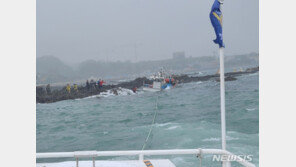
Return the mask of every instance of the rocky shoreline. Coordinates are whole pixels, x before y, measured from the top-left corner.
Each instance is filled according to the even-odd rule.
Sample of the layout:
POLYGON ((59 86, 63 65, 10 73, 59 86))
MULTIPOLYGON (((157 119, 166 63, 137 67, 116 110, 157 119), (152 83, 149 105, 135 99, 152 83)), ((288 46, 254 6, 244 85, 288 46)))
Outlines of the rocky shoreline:
MULTIPOLYGON (((108 90, 114 90, 114 91, 116 95, 116 89, 121 88, 131 89, 131 90, 136 87, 137 88, 143 86, 143 83, 151 84, 153 81, 146 78, 147 77, 141 77, 143 78, 138 78, 134 80, 126 82, 124 82, 114 85, 104 85, 100 88, 94 85, 89 86, 91 87, 81 86, 77 86, 77 90, 72 89, 70 93, 66 90, 66 86, 61 89, 51 91, 51 90, 45 87, 41 86, 37 86, 36 89, 36 102, 39 103, 51 103, 64 100, 72 99, 76 99, 83 98, 95 95, 99 95, 101 92, 105 92, 108 90)), ((214 80, 218 82, 220 81, 219 76, 219 74, 216 74, 212 75, 199 76, 177 75, 173 75, 174 79, 178 81, 178 83, 183 83, 203 81, 214 80)), ((259 67, 255 67, 253 68, 249 68, 244 71, 238 72, 233 72, 225 73, 225 81, 232 81, 236 80, 235 76, 236 77, 241 75, 255 73, 259 71, 259 67)))

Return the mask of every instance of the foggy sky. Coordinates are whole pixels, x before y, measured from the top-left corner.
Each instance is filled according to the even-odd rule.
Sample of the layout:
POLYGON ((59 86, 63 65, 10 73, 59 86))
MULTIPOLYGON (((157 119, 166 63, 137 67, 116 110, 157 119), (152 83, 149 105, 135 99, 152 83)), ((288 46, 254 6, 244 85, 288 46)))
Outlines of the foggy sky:
MULTIPOLYGON (((214 31, 209 20, 209 13, 213 0, 37 0, 37 57, 48 55, 53 55, 68 63, 75 63, 90 59, 106 61, 129 60, 133 61, 166 59, 172 57, 172 53, 176 51, 185 51, 187 56, 206 56, 213 55, 218 48, 212 41, 215 37, 214 31)), ((258 0, 225 0, 223 5, 224 23, 224 41, 226 45, 225 53, 229 55, 249 53, 250 52, 258 52, 259 48, 259 5, 258 0)))

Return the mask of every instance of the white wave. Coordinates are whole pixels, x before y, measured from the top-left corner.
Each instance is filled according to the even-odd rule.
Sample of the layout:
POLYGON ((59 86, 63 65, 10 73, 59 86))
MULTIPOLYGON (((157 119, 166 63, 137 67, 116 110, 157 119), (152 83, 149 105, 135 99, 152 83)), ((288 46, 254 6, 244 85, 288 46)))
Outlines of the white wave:
MULTIPOLYGON (((201 140, 204 141, 220 141, 221 139, 222 138, 218 138, 210 137, 212 138, 208 138, 201 140)), ((239 138, 234 137, 226 136, 226 140, 229 141, 234 140, 238 140, 239 138)))
POLYGON ((124 95, 122 96, 135 94, 132 90, 123 88, 119 88, 117 92, 118 92, 118 95, 124 95))
POLYGON ((226 136, 226 140, 230 141, 233 140, 238 140, 240 138, 234 137, 226 136))
POLYGON ((172 126, 166 129, 167 130, 171 130, 181 127, 179 126, 172 126))
POLYGON ((110 90, 105 91, 107 92, 102 92, 98 95, 95 97, 105 97, 114 96, 115 94, 110 90))
POLYGON ((155 124, 156 127, 162 127, 174 124, 177 124, 175 123, 168 122, 168 123, 159 124, 155 124))
POLYGON ((210 137, 212 138, 208 138, 201 140, 204 141, 220 141, 220 138, 214 138, 210 137))
POLYGON ((202 83, 202 81, 199 81, 194 83, 197 85, 198 85, 202 83))
POLYGON ((229 134, 237 133, 235 131, 227 131, 228 135, 229 134))
POLYGON ((259 72, 255 72, 255 73, 248 74, 247 76, 254 76, 259 75, 259 72))
POLYGON ((132 91, 133 90, 122 88, 116 88, 118 89, 113 89, 105 91, 106 92, 101 92, 100 94, 86 97, 82 99, 97 98, 105 97, 116 96, 123 96, 137 94, 132 91))
MULTIPOLYGON (((83 98, 81 99, 84 99, 95 98, 99 96, 100 95, 92 95, 94 96, 90 96, 83 98)), ((77 100, 81 100, 79 99, 74 99, 77 100)))
POLYGON ((246 108, 247 111, 253 111, 257 108, 246 108))

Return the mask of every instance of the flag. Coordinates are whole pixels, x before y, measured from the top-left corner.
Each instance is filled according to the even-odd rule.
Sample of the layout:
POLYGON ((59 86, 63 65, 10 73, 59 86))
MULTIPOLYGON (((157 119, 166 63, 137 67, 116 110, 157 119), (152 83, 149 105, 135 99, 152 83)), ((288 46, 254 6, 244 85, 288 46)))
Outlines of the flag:
POLYGON ((220 9, 220 5, 221 5, 220 1, 216 0, 215 0, 212 6, 212 8, 210 14, 210 18, 212 25, 214 28, 216 36, 216 39, 212 41, 214 41, 214 43, 219 44, 219 47, 225 47, 224 42, 223 44, 222 29, 222 13, 220 9))

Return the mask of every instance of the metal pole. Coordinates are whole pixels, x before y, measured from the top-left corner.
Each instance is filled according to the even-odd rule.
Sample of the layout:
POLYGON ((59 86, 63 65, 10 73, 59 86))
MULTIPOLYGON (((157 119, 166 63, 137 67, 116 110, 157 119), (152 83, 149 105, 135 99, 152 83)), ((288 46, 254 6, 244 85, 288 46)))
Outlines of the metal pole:
POLYGON ((95 157, 92 157, 93 165, 93 167, 95 167, 95 157))
POLYGON ((226 150, 226 129, 225 112, 225 88, 224 71, 224 49, 222 46, 220 49, 219 47, 220 59, 220 94, 221 100, 220 98, 221 106, 221 123, 222 141, 222 149, 225 150, 226 150))
MULTIPOLYGON (((221 116, 221 129, 222 145, 222 149, 225 150, 226 150, 226 121, 225 116, 226 118, 225 109, 225 87, 224 70, 224 47, 220 47, 219 49, 220 59, 220 98, 221 116)), ((225 167, 230 167, 230 162, 223 162, 222 166, 225 167)), ((221 2, 220 8, 222 14, 222 5, 224 0, 219 0, 220 4, 221 2)), ((222 21, 221 21, 223 24, 223 14, 221 17, 222 21)), ((224 24, 220 25, 223 26, 223 25, 224 24)))
MULTIPOLYGON (((225 88, 224 71, 224 49, 222 46, 220 49, 219 47, 220 59, 220 94, 221 118, 221 127, 222 145, 222 149, 225 150, 226 150, 226 128, 225 111, 225 88)), ((223 162, 223 167, 229 167, 230 165, 230 163, 228 162, 223 162)))
MULTIPOLYGON (((224 70, 224 47, 220 47, 219 49, 220 59, 220 98, 221 116, 221 123, 222 141, 222 149, 225 150, 226 150, 226 129, 225 112, 225 87, 224 70)), ((220 6, 221 13, 222 11, 222 7, 223 1, 220 1, 221 5, 220 6)), ((223 17, 220 18, 223 19, 223 17)))
POLYGON ((76 167, 79 167, 79 161, 77 157, 76 160, 76 167))

